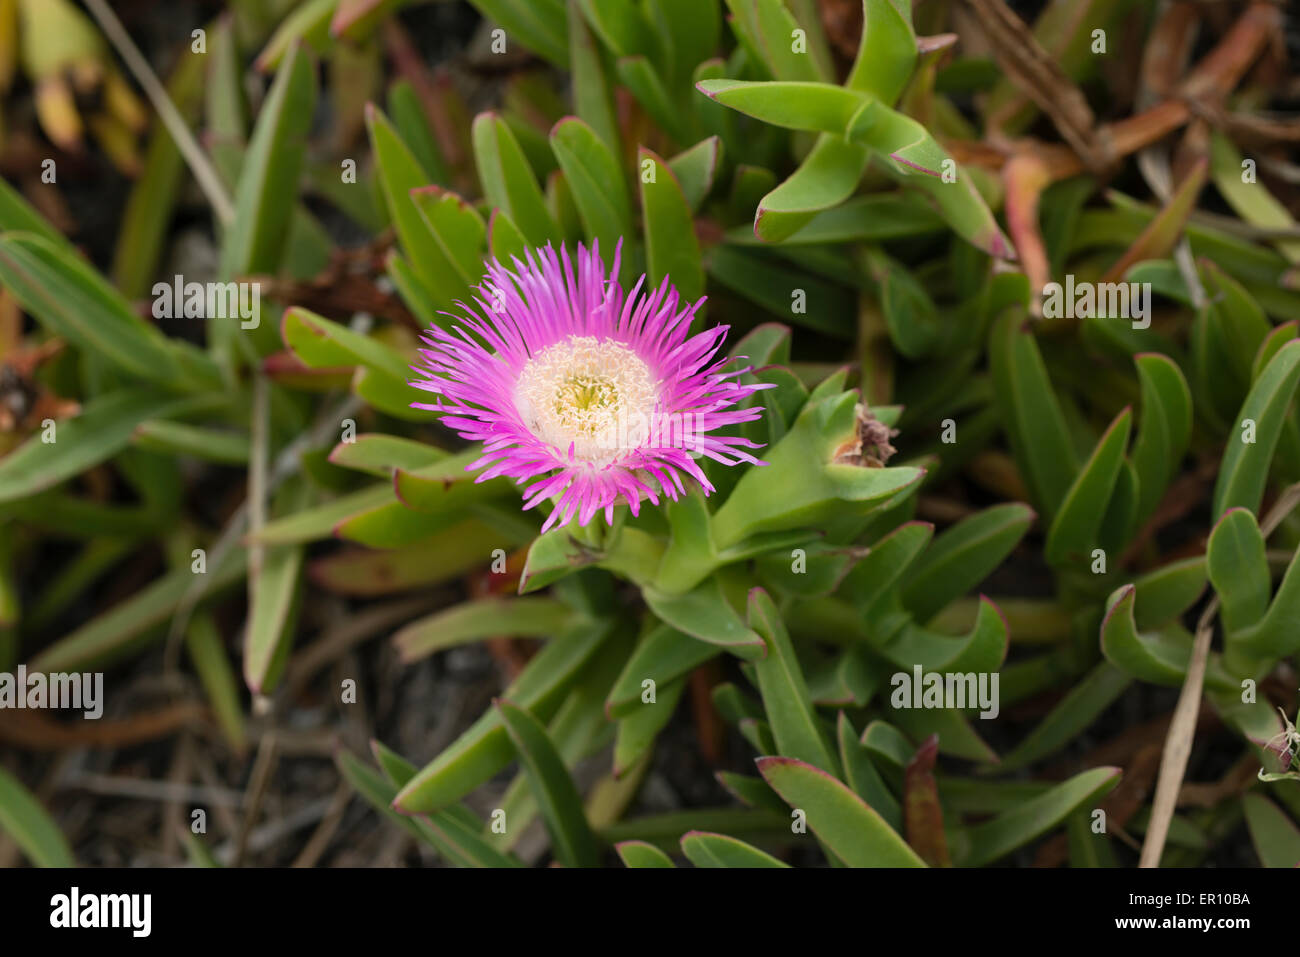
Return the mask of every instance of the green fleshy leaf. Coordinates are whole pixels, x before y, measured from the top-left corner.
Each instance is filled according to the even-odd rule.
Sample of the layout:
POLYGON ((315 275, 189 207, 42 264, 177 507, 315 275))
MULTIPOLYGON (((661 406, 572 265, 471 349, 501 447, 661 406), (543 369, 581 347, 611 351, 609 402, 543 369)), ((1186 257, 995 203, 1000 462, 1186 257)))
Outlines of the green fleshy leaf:
POLYGON ((839 712, 837 724, 837 733, 840 758, 844 766, 846 783, 897 832, 901 833, 903 825, 901 804, 888 789, 875 766, 868 751, 858 738, 857 734, 844 712, 839 712))
POLYGON ((1090 551, 1099 545, 1098 535, 1107 505, 1111 498, 1122 466, 1131 428, 1131 412, 1127 407, 1119 414, 1099 440, 1092 456, 1079 472, 1064 498, 1048 532, 1044 553, 1046 560, 1055 565, 1086 559, 1090 551))
MULTIPOLYGON (((292 642, 301 588, 304 550, 299 544, 267 548, 263 554, 261 564, 252 577, 248 626, 244 638, 244 679, 254 694, 270 694, 286 662, 292 642)), ((307 504, 308 492, 305 484, 285 485, 279 497, 286 512, 293 514, 307 504)))
POLYGON ((506 700, 497 700, 496 710, 524 769, 541 810, 556 858, 566 867, 595 867, 599 861, 598 845, 583 812, 583 804, 572 779, 543 726, 528 712, 506 700))
MULTIPOLYGON (((428 813, 455 802, 507 766, 515 754, 498 712, 493 710, 484 714, 464 733, 404 786, 394 800, 394 807, 408 813, 428 813)), ((539 716, 548 714, 557 698, 569 685, 582 667, 613 632, 612 622, 581 624, 549 642, 504 693, 503 697, 539 716)))
POLYGON ((1033 500, 1047 523, 1051 522, 1075 479, 1078 468, 1074 450, 1062 412, 1033 336, 1022 328, 1025 313, 1022 308, 1008 308, 993 330, 990 352, 996 402, 1014 455, 1033 500))
POLYGON ((436 186, 416 188, 410 192, 410 201, 416 208, 436 246, 437 258, 422 264, 436 293, 448 304, 457 301, 471 302, 471 289, 479 284, 484 274, 484 260, 487 244, 486 227, 477 211, 460 196, 436 186))
MULTIPOLYGON (((46 673, 88 670, 112 662, 162 636, 162 625, 169 621, 194 583, 194 573, 187 563, 161 577, 45 648, 28 663, 29 671, 46 673)), ((216 568, 208 568, 207 594, 213 597, 244 579, 246 567, 246 552, 237 550, 216 568)))
MULTIPOLYGON (((1255 624, 1239 632, 1229 633, 1229 652, 1238 648, 1248 653, 1274 660, 1291 654, 1300 648, 1300 550, 1293 555, 1280 585, 1264 617, 1255 624)), ((1244 600, 1258 603, 1258 598, 1248 597, 1262 587, 1267 595, 1269 575, 1266 573, 1255 579, 1244 600)), ((1253 572, 1259 575, 1257 564, 1253 572)), ((1247 607, 1255 608, 1257 603, 1247 607)))
POLYGON ((694 137, 695 132, 688 120, 689 115, 680 110, 649 59, 643 56, 628 56, 618 59, 616 66, 619 78, 653 120, 679 144, 690 142, 694 137))
POLYGON ((858 561, 845 577, 839 592, 862 610, 868 609, 894 586, 914 564, 933 537, 933 525, 925 522, 905 522, 873 545, 867 555, 858 561))
POLYGON ((522 45, 558 67, 564 68, 569 65, 569 38, 565 0, 471 0, 472 4, 482 12, 484 16, 503 27, 512 42, 517 39, 522 45))
POLYGON ((625 177, 614 155, 593 129, 575 116, 558 122, 550 134, 550 142, 572 192, 588 240, 596 239, 607 255, 611 255, 618 239, 632 235, 632 216, 625 177))
POLYGON ((1168 624, 1191 608, 1204 592, 1207 576, 1207 563, 1204 557, 1197 557, 1171 562, 1144 575, 1134 582, 1136 592, 1135 619, 1139 630, 1147 631, 1168 624))
POLYGON ((789 129, 828 133, 843 136, 856 115, 871 100, 852 90, 820 82, 746 81, 727 79, 708 79, 695 84, 698 90, 718 103, 772 125, 789 129))
POLYGON ((953 848, 955 862, 960 866, 972 867, 985 866, 1061 824, 1074 810, 1107 793, 1118 784, 1121 772, 1119 768, 1103 767, 1083 772, 1055 787, 1041 796, 1031 799, 991 820, 968 828, 953 848))
POLYGON ((760 588, 750 591, 748 613, 750 626, 764 638, 770 650, 765 658, 755 664, 758 685, 779 753, 786 757, 797 758, 834 775, 841 773, 834 750, 819 722, 811 700, 806 682, 784 624, 770 598, 760 588))
POLYGON ((670 858, 659 849, 644 841, 631 840, 621 842, 615 845, 616 850, 626 867, 631 868, 671 868, 675 866, 670 858))
POLYGON ((1166 356, 1154 352, 1134 356, 1141 387, 1141 415, 1131 460, 1137 474, 1139 494, 1137 516, 1139 521, 1146 519, 1153 513, 1187 450, 1192 424, 1192 400, 1186 381, 1177 365, 1166 356))
POLYGON ((794 52, 792 39, 799 25, 781 0, 740 0, 740 4, 732 4, 733 12, 738 5, 748 7, 746 20, 754 47, 773 77, 778 80, 811 82, 830 78, 819 76, 815 62, 807 51, 794 52))
POLYGON ((84 352, 102 358, 132 376, 179 392, 216 387, 219 380, 216 368, 191 346, 168 341, 157 329, 136 315, 127 302, 79 256, 41 236, 28 233, 7 233, 0 237, 0 281, 29 312, 54 334, 68 340, 84 352))
MULTIPOLYGON (((1150 683, 1180 687, 1184 682, 1193 644, 1191 635, 1176 622, 1161 631, 1140 633, 1134 619, 1135 588, 1126 584, 1111 596, 1107 614, 1101 626, 1101 646, 1107 660, 1128 674, 1150 683)), ((1206 684, 1222 690, 1229 690, 1238 685, 1223 671, 1216 656, 1211 659, 1206 675, 1206 684)))
POLYGON ((660 625, 642 639, 614 684, 606 703, 607 713, 614 718, 623 718, 634 713, 642 706, 643 682, 648 680, 654 681, 657 688, 665 688, 700 665, 718 656, 722 650, 716 646, 689 636, 666 625, 660 625))
POLYGON ((646 252, 648 288, 656 290, 666 277, 678 291, 683 305, 696 302, 704 293, 704 278, 690 205, 671 167, 651 151, 641 148, 638 152, 638 167, 641 171, 640 184, 646 252))
POLYGON ((685 678, 679 678, 657 690, 654 702, 641 701, 636 708, 618 723, 614 750, 613 771, 616 777, 621 777, 644 757, 653 744, 655 739, 671 719, 686 685, 685 678))
POLYGON ((472 601, 450 607, 406 625, 393 635, 392 641, 404 663, 413 662, 443 649, 497 636, 547 638, 563 630, 573 617, 572 609, 562 603, 548 598, 519 598, 509 599, 492 597, 472 601))
POLYGON ((1253 513, 1244 508, 1231 508, 1222 515, 1210 534, 1206 552, 1208 575, 1220 599, 1222 620, 1230 637, 1258 623, 1264 616, 1269 607, 1271 583, 1263 536, 1253 513))
POLYGON ((682 836, 681 847, 686 857, 698 868, 788 868, 787 864, 744 842, 726 835, 691 831, 682 836))
MULTIPOLYGON (((517 141, 504 121, 498 115, 488 112, 477 115, 472 126, 472 140, 475 159, 487 202, 507 216, 530 246, 540 247, 549 242, 559 243, 562 237, 548 210, 538 182, 517 141)), ((500 258, 493 235, 492 252, 500 258)))
POLYGON ((1024 767, 1054 753, 1086 728, 1128 688, 1133 679, 1126 672, 1104 660, 1082 678, 1035 728, 1001 761, 1001 768, 1008 771, 1024 767))
POLYGON ((684 594, 664 594, 651 587, 642 588, 642 594, 652 612, 668 625, 703 642, 719 646, 747 660, 763 657, 767 652, 763 639, 749 628, 726 600, 716 577, 712 577, 691 591, 684 594))
POLYGON ((852 867, 924 867, 924 863, 882 817, 843 784, 823 771, 796 759, 785 757, 762 757, 756 760, 761 774, 790 807, 802 810, 806 813, 808 827, 845 863, 852 867))
POLYGON ((1229 509, 1238 506, 1257 512, 1268 480, 1269 466, 1300 378, 1300 340, 1292 340, 1279 350, 1252 386, 1233 427, 1221 465, 1213 496, 1213 516, 1217 519, 1229 509), (1249 420, 1255 424, 1255 442, 1242 442, 1245 432, 1241 424, 1249 420))
POLYGON ((128 446, 140 423, 160 417, 180 415, 214 405, 213 400, 204 397, 180 398, 169 397, 147 389, 124 389, 90 400, 75 417, 57 423, 54 442, 43 441, 42 434, 36 434, 0 459, 0 503, 22 499, 55 485, 116 455, 128 446))
POLYGON ((893 2, 889 0, 863 0, 864 27, 859 49, 845 86, 870 95, 886 105, 893 105, 912 76, 917 57, 917 43, 911 20, 911 1, 893 2))
POLYGON ((621 151, 616 115, 604 64, 584 17, 579 8, 579 0, 567 0, 570 64, 575 111, 578 117, 591 127, 611 151, 618 155, 621 151))
POLYGON ((521 863, 512 856, 500 853, 477 833, 480 828, 465 820, 465 809, 454 806, 417 819, 392 811, 392 802, 398 788, 347 751, 340 751, 336 756, 336 762, 342 775, 362 797, 383 815, 435 849, 449 863, 464 867, 522 867, 521 863))
POLYGON ((240 170, 235 198, 235 218, 222 241, 220 273, 227 278, 257 274, 274 274, 281 265, 296 205, 297 187, 317 94, 315 65, 302 47, 294 45, 281 66, 262 107, 240 170))
POLYGON ((1251 840, 1263 866, 1273 868, 1295 868, 1300 862, 1300 830, 1292 819, 1274 803, 1257 794, 1245 794, 1242 798, 1242 805, 1251 840))
POLYGON ((1026 533, 1036 517, 1033 511, 1023 504, 1013 503, 988 508, 959 522, 935 539, 916 562, 907 568, 902 594, 903 605, 919 621, 926 622, 955 599, 967 593, 997 568, 1026 533))
POLYGON ((789 432, 764 455, 769 466, 747 470, 713 519, 714 541, 722 550, 760 532, 788 530, 854 514, 864 514, 916 483, 923 473, 912 467, 871 468, 832 463, 835 450, 855 435, 858 401, 856 393, 846 392, 822 400, 811 398, 789 432))
POLYGON ((867 152, 860 146, 852 144, 837 136, 822 135, 798 169, 779 186, 763 198, 758 208, 754 224, 755 236, 766 242, 781 242, 806 226, 818 212, 837 206, 851 196, 858 184, 867 165, 867 152))
POLYGON ((31 793, 14 777, 0 767, 0 830, 8 834, 31 861, 39 867, 73 868, 77 865, 67 841, 59 827, 31 793))
POLYGON ((716 136, 711 136, 671 158, 667 162, 692 213, 696 212, 713 187, 722 162, 724 147, 721 139, 716 136))

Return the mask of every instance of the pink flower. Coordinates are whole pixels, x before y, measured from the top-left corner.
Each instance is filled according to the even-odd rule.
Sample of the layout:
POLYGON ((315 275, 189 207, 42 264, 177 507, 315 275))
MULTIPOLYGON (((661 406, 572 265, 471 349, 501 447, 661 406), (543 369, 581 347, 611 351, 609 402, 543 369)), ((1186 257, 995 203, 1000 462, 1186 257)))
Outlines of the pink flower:
POLYGON ((744 438, 712 435, 715 429, 759 419, 763 408, 733 408, 766 384, 744 385, 734 381, 751 367, 723 371, 731 359, 715 359, 728 328, 721 325, 690 336, 689 324, 704 300, 679 309, 679 295, 666 278, 654 292, 643 291, 644 275, 627 295, 618 281, 621 241, 608 278, 596 244, 576 250, 576 270, 566 249, 530 251, 509 270, 493 261, 474 299, 479 311, 462 302, 458 326, 428 329, 413 386, 438 395, 437 401, 411 405, 444 413, 443 423, 468 440, 484 442, 483 455, 469 469, 485 468, 477 482, 505 475, 524 485, 525 510, 550 497, 555 505, 542 530, 567 525, 575 516, 583 527, 602 508, 609 523, 620 497, 636 516, 643 497, 658 505, 660 493, 673 501, 687 490, 682 476, 696 480, 707 495, 713 488, 695 460, 700 454, 725 464, 762 463, 744 450, 760 447, 744 438))

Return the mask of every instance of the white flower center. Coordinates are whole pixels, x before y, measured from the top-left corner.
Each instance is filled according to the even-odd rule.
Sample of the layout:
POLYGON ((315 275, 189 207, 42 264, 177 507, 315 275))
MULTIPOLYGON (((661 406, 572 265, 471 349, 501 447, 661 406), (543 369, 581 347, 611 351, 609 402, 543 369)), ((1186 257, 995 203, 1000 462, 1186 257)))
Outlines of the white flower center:
POLYGON ((621 343, 584 336, 570 336, 532 357, 521 372, 514 391, 515 404, 528 429, 566 457, 572 444, 575 461, 604 466, 645 442, 658 399, 657 383, 648 366, 634 351, 621 343))

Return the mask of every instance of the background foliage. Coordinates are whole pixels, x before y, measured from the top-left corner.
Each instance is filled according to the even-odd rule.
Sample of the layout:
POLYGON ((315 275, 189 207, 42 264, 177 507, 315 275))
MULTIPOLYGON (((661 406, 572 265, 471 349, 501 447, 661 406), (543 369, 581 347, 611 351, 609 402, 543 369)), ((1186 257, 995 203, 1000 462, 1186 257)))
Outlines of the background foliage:
POLYGON ((110 713, 98 724, 14 712, 0 716, 0 828, 30 862, 367 863, 762 866, 1133 865, 1142 842, 1163 865, 1300 862, 1300 792, 1264 748, 1296 710, 1300 432, 1293 401, 1300 373, 1295 117, 1281 8, 1265 3, 1059 2, 1019 17, 995 0, 596 0, 239 2, 188 34, 149 34, 150 4, 125 19, 164 80, 174 118, 147 111, 122 74, 117 40, 69 0, 0 3, 0 89, 5 89, 5 181, 0 190, 0 670, 106 671, 110 713), (503 478, 476 485, 464 468, 478 456, 419 409, 407 381, 419 335, 480 281, 484 258, 520 255, 531 246, 624 241, 623 281, 670 279, 754 366, 765 414, 744 433, 764 446, 765 468, 708 469, 718 493, 547 535, 503 478), (263 295, 255 329, 231 319, 152 319, 155 282, 257 280, 263 295), (894 708, 891 676, 917 668, 999 675, 999 711, 894 708), (1151 283, 1155 300, 1147 329, 1116 316, 1043 316, 1043 288, 1073 281, 1151 283), (107 162, 134 180, 97 235, 77 226, 71 198, 110 182, 107 162), (194 807, 210 811, 210 831, 191 830, 194 807), (892 427, 893 457, 872 442, 892 427))

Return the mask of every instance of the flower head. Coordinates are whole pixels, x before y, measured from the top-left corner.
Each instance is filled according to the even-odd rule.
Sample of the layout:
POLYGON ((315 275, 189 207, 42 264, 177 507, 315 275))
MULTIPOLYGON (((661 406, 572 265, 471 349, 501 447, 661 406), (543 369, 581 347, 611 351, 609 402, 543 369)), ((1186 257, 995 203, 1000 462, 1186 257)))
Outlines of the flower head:
POLYGON ((443 422, 468 440, 484 442, 483 455, 470 468, 484 468, 477 481, 505 475, 524 485, 525 510, 549 498, 556 504, 542 530, 576 520, 585 526, 599 509, 611 523, 615 504, 624 499, 635 516, 643 497, 657 505, 661 494, 673 500, 686 491, 683 475, 695 480, 707 494, 714 489, 695 459, 702 455, 728 465, 760 462, 745 450, 759 447, 745 438, 713 435, 715 429, 760 418, 763 408, 733 408, 764 385, 735 382, 749 367, 724 370, 731 360, 715 358, 728 328, 720 325, 690 336, 690 323, 704 299, 685 307, 667 278, 653 291, 644 288, 644 275, 626 295, 618 280, 621 241, 608 277, 595 242, 590 249, 578 246, 575 265, 566 249, 529 250, 510 270, 492 261, 472 306, 462 303, 458 326, 428 329, 414 386, 437 395, 437 401, 411 405, 444 413, 443 422))

